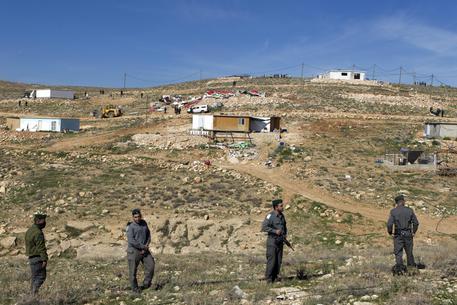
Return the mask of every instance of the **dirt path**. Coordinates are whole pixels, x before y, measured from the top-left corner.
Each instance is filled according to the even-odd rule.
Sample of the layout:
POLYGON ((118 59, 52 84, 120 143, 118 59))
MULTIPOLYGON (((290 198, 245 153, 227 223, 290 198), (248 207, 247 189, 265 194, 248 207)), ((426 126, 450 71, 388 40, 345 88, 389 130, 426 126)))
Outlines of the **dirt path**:
MULTIPOLYGON (((295 194, 299 194, 311 200, 320 202, 337 209, 352 213, 358 213, 367 218, 375 221, 385 223, 389 214, 389 209, 375 206, 368 203, 362 203, 354 201, 350 198, 343 196, 337 196, 322 189, 318 189, 302 181, 290 177, 279 168, 271 168, 273 169, 264 168, 251 164, 236 164, 223 166, 247 174, 251 175, 275 185, 280 186, 283 190, 285 199, 289 199, 295 194)), ((457 234, 457 216, 452 216, 442 220, 441 223, 439 218, 433 218, 429 215, 421 213, 417 213, 420 223, 420 233, 437 233, 436 228, 439 222, 438 232, 448 234, 457 234)))

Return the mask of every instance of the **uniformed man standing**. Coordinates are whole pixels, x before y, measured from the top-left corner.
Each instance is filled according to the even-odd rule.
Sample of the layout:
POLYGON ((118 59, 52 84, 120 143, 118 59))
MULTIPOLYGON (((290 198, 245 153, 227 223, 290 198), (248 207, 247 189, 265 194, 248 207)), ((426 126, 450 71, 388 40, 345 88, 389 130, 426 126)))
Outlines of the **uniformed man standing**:
POLYGON ((403 195, 398 195, 395 199, 396 207, 391 210, 387 225, 387 230, 390 235, 393 235, 394 245, 394 252, 397 266, 403 266, 403 249, 405 250, 407 258, 407 265, 414 267, 416 266, 413 254, 413 238, 418 229, 419 223, 416 216, 411 208, 405 206, 405 199, 403 195))
POLYGON ((138 293, 143 289, 150 288, 152 280, 154 274, 155 262, 149 249, 149 245, 151 241, 151 235, 147 223, 142 219, 142 215, 140 209, 133 209, 132 212, 133 222, 130 222, 127 226, 127 231, 128 245, 127 252, 129 271, 129 279, 133 293, 138 293), (140 261, 144 266, 144 278, 143 285, 139 288, 137 280, 137 271, 140 261))
POLYGON ((28 256, 29 262, 31 269, 31 291, 33 295, 37 294, 39 289, 46 279, 46 270, 48 258, 44 235, 42 231, 46 225, 46 214, 41 212, 34 213, 34 224, 27 230, 25 237, 26 255, 28 256))
POLYGON ((262 224, 262 231, 267 233, 266 250, 267 263, 266 268, 266 273, 265 275, 267 282, 272 283, 278 278, 282 261, 284 240, 287 238, 287 230, 286 221, 283 212, 284 207, 282 199, 276 199, 272 201, 273 209, 266 217, 262 224))

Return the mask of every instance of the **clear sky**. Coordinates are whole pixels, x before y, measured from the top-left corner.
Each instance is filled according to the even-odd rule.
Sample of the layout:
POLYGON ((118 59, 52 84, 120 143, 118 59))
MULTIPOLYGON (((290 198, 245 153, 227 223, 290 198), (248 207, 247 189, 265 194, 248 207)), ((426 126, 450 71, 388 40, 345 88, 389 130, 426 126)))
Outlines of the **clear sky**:
POLYGON ((430 82, 433 73, 435 85, 443 82, 457 87, 457 1, 387 0, 380 1, 362 0, 307 1, 247 0, 167 0, 122 1, 112 0, 2 0, 0 6, 0 79, 4 80, 50 84, 85 85, 122 87, 125 72, 127 74, 127 87, 143 87, 172 82, 219 76, 246 73, 255 75, 281 73, 299 76, 303 62, 305 76, 316 75, 330 68, 349 68, 364 69, 370 77, 398 82, 400 67, 402 67, 402 82, 412 82, 414 72, 418 81, 430 82))

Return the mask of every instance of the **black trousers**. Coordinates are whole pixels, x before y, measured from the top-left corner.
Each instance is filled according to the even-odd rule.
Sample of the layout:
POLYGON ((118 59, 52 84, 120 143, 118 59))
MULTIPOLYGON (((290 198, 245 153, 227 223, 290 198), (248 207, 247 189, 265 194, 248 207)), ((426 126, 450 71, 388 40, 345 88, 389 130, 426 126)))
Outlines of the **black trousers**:
POLYGON ((277 278, 280 272, 282 262, 283 252, 283 243, 278 243, 274 240, 267 240, 266 256, 267 260, 265 277, 268 282, 274 282, 277 278))
POLYGON ((403 251, 404 249, 406 254, 407 260, 407 265, 410 266, 415 266, 415 263, 413 253, 413 238, 411 237, 404 237, 399 235, 395 235, 394 238, 394 252, 397 266, 398 265, 402 265, 403 263, 403 251))
POLYGON ((40 257, 35 257, 30 259, 29 258, 29 262, 31 270, 31 290, 33 294, 37 294, 39 289, 42 285, 46 279, 46 267, 42 267, 43 261, 40 257))

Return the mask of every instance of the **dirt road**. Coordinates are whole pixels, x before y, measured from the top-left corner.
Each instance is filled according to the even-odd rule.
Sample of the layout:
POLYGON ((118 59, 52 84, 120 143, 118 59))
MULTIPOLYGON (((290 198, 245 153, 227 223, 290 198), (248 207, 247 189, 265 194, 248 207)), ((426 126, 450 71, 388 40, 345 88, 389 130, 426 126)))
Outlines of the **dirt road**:
MULTIPOLYGON (((389 214, 389 209, 378 207, 368 202, 363 203, 354 201, 348 197, 331 194, 322 189, 319 189, 302 181, 289 177, 288 173, 283 172, 281 168, 265 168, 252 164, 233 164, 224 166, 246 174, 254 176, 282 188, 286 199, 290 198, 295 194, 299 194, 311 200, 316 201, 337 209, 352 213, 358 213, 367 218, 375 221, 385 223, 389 214)), ((457 216, 452 216, 444 219, 434 218, 429 215, 421 213, 417 213, 420 223, 420 233, 432 233, 457 234, 457 216), (438 223, 438 231, 436 229, 438 223)))

